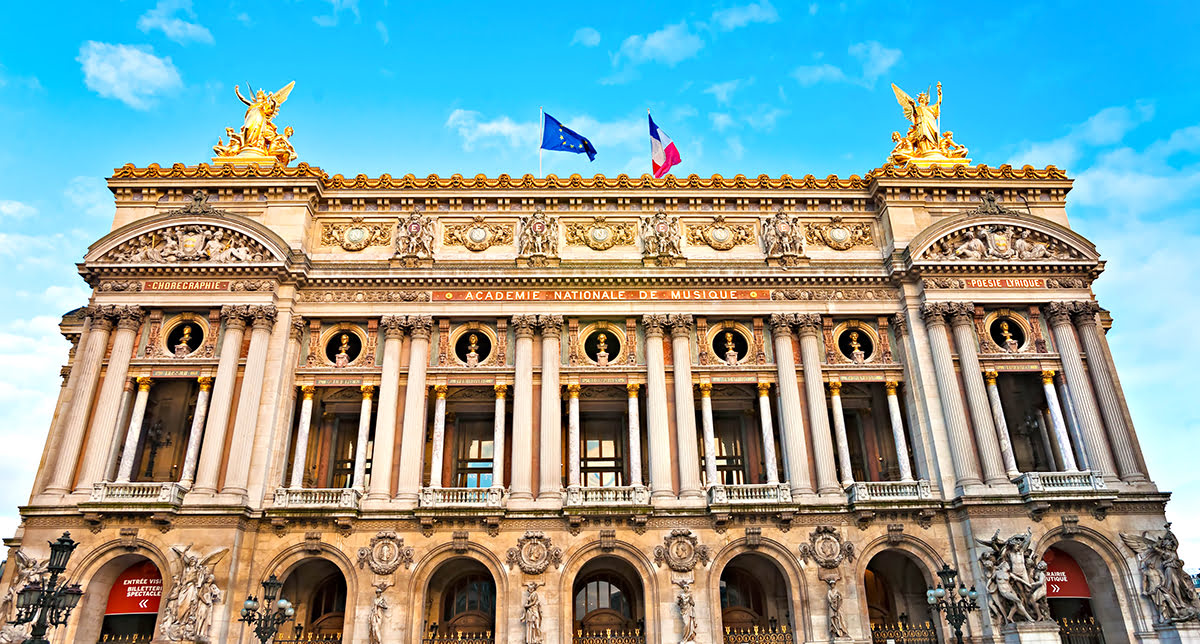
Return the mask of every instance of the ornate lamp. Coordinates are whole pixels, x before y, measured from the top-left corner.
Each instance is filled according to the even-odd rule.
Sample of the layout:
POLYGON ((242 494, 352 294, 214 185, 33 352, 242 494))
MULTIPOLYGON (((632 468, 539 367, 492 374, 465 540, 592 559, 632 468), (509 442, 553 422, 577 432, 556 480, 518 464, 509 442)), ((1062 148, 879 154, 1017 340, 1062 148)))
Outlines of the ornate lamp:
POLYGON ((39 582, 30 583, 18 592, 16 602, 17 609, 16 618, 12 623, 19 624, 33 623, 29 638, 25 640, 26 644, 49 644, 46 634, 51 627, 65 625, 71 612, 78 604, 83 592, 78 584, 59 585, 58 578, 65 570, 71 555, 79 544, 71 539, 67 531, 60 538, 50 543, 50 555, 46 568, 51 575, 44 585, 39 582))
POLYGON ((957 571, 945 564, 937 574, 941 581, 936 587, 927 589, 927 602, 934 610, 944 613, 946 620, 954 630, 957 644, 963 644, 962 626, 965 622, 969 613, 979 609, 976 601, 978 594, 974 587, 969 588, 960 583, 956 584, 957 571))
POLYGON ((263 600, 261 607, 258 599, 252 595, 248 596, 244 603, 239 620, 244 622, 253 627, 255 637, 264 644, 271 640, 277 633, 280 626, 285 622, 293 618, 295 613, 295 608, 289 600, 279 596, 283 583, 273 574, 267 579, 262 582, 263 592, 263 600))

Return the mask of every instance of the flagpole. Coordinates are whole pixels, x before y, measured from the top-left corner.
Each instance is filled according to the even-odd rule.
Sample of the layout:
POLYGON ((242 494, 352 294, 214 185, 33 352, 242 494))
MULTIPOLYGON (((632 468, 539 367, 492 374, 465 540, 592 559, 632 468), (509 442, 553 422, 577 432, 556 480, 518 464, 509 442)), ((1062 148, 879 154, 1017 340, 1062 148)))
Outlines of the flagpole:
MULTIPOLYGON (((539 123, 540 127, 539 132, 539 137, 544 137, 544 111, 543 106, 539 106, 539 123)), ((542 178, 542 141, 539 140, 538 151, 539 149, 539 170, 538 177, 542 178)))

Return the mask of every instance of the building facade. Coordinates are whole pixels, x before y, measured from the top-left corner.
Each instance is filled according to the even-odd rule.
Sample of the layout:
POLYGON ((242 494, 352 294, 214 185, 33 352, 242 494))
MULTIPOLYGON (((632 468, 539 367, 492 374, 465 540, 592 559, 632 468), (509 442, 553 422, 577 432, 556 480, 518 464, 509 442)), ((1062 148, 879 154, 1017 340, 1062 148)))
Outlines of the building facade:
POLYGON ((1194 639, 1197 612, 1195 592, 1183 588, 1161 493, 1147 470, 1104 334, 1111 321, 1090 290, 1105 265, 1094 246, 1068 226, 1066 200, 1072 181, 1058 168, 889 165, 860 177, 604 178, 330 176, 313 166, 231 164, 117 169, 109 182, 117 207, 113 230, 90 247, 78 269, 94 292, 88 306, 65 315, 61 329, 72 346, 44 456, 11 549, 5 590, 35 578, 49 541, 68 529, 81 544, 66 574, 87 593, 56 641, 90 642, 132 632, 161 641, 250 642, 239 617, 243 598, 275 574, 298 612, 277 641, 318 634, 348 642, 633 643, 948 642, 954 637, 925 599, 946 564, 981 596, 963 631, 971 641, 1054 641, 1059 628, 1108 644, 1194 639))

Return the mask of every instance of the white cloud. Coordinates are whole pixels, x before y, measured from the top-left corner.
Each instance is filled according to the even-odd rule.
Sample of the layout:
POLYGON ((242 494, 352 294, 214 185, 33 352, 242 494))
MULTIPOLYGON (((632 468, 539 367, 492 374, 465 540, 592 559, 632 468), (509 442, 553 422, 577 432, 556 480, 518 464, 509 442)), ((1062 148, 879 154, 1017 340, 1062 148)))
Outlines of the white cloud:
POLYGON ((186 44, 193 42, 211 44, 215 41, 210 31, 201 24, 188 21, 176 14, 181 13, 188 18, 195 19, 196 15, 192 8, 192 0, 159 0, 156 6, 138 18, 137 28, 144 33, 159 29, 170 39, 180 44, 186 44))
POLYGON ((808 7, 808 11, 809 15, 816 15, 820 6, 816 3, 810 3, 808 7))
POLYGON ((752 79, 748 81, 740 79, 736 79, 714 84, 703 91, 714 96, 718 104, 724 105, 728 105, 735 91, 742 87, 751 83, 752 79))
POLYGON ((716 28, 722 31, 729 31, 743 27, 753 23, 773 23, 779 20, 778 13, 768 0, 762 0, 761 2, 753 3, 743 6, 738 6, 716 11, 712 15, 712 22, 716 28))
POLYGON ((756 111, 746 115, 745 120, 754 129, 769 131, 774 128, 779 118, 780 118, 790 113, 786 110, 768 106, 763 106, 756 111))
POLYGON ((383 44, 387 45, 390 40, 388 28, 386 24, 382 21, 376 21, 375 25, 376 29, 379 33, 382 40, 383 44))
POLYGON ((614 65, 623 59, 633 65, 649 62, 656 62, 672 66, 695 55, 702 49, 705 43, 699 36, 691 32, 685 21, 675 24, 666 26, 659 30, 646 35, 631 35, 623 42, 618 53, 614 55, 614 65))
POLYGON ((830 64, 821 64, 817 65, 806 65, 798 67, 792 72, 792 76, 803 86, 811 86, 821 82, 830 81, 842 81, 846 80, 846 76, 840 68, 830 64))
POLYGON ((108 188, 105 180, 99 177, 85 176, 79 176, 70 180, 64 194, 72 205, 77 209, 94 217, 112 219, 115 214, 115 206, 112 193, 108 188))
POLYGON ((5 220, 22 219, 33 216, 37 214, 37 208, 19 201, 0 199, 0 220, 5 220))
MULTIPOLYGON (((455 130, 462 139, 464 150, 489 149, 536 154, 540 137, 540 125, 536 118, 525 121, 517 121, 505 115, 487 119, 478 111, 455 109, 446 120, 445 127, 455 130)), ((644 112, 636 117, 611 121, 601 121, 587 115, 576 115, 568 113, 554 114, 564 124, 594 142, 599 142, 599 152, 606 155, 628 151, 637 151, 645 159, 645 150, 648 146, 645 116, 644 112)), ((551 169, 564 155, 550 154, 545 159, 547 167, 551 169)))
MULTIPOLYGON (((848 49, 849 55, 856 59, 861 67, 860 73, 852 75, 842 68, 832 64, 803 65, 793 70, 792 75, 802 86, 809 86, 822 82, 844 82, 856 84, 869 88, 874 87, 876 81, 898 63, 902 55, 901 50, 888 48, 875 41, 868 41, 851 45, 848 49)), ((824 54, 818 53, 816 59, 822 58, 824 54)))
POLYGON ((340 14, 345 11, 351 12, 354 16, 355 22, 359 22, 361 18, 358 4, 358 0, 326 0, 331 6, 331 11, 330 15, 313 16, 313 20, 318 26, 327 27, 333 27, 339 24, 340 14))
POLYGON ((600 43, 601 37, 600 33, 596 29, 589 27, 582 27, 576 31, 570 45, 579 44, 588 47, 595 47, 600 43))
POLYGON ((745 150, 740 138, 737 136, 731 136, 726 141, 728 158, 733 161, 737 161, 743 158, 745 150))
POLYGON ((83 44, 76 60, 81 63, 87 87, 103 97, 117 99, 136 109, 147 110, 153 105, 155 97, 169 90, 181 87, 182 83, 177 70, 169 57, 156 57, 151 46, 139 46, 88 41, 83 44))
POLYGON ((248 27, 252 25, 253 21, 247 12, 241 12, 235 16, 235 19, 242 23, 243 25, 248 27))
POLYGON ((736 123, 730 114, 714 112, 709 114, 709 117, 715 130, 721 132, 735 126, 736 123))
POLYGON ((1078 159, 1088 150, 1116 143, 1122 140, 1126 134, 1139 125, 1152 119, 1154 114, 1154 104, 1139 101, 1133 107, 1117 106, 1106 108, 1095 114, 1082 123, 1073 126, 1065 136, 1049 141, 1027 143, 1017 154, 1012 163, 1019 165, 1029 164, 1040 167, 1051 164, 1064 168, 1072 168, 1078 159))
POLYGON ((517 148, 527 145, 534 150, 537 144, 539 124, 535 121, 517 122, 505 115, 491 120, 482 120, 482 114, 476 111, 455 109, 447 119, 445 126, 456 130, 463 140, 463 150, 471 150, 477 142, 488 143, 505 143, 508 147, 517 148))

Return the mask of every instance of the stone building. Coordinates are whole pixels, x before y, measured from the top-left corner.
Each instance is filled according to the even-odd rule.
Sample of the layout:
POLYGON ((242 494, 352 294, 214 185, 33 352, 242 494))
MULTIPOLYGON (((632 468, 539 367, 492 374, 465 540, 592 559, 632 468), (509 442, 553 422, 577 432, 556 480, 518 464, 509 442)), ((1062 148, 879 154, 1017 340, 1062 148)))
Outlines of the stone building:
POLYGON ((81 543, 66 572, 87 593, 56 641, 88 642, 130 632, 165 641, 249 642, 241 601, 274 574, 298 611, 276 642, 315 634, 355 642, 516 644, 881 642, 949 642, 955 637, 925 599, 945 564, 981 593, 964 631, 971 641, 1053 641, 1059 627, 1108 644, 1196 639, 1196 596, 1183 588, 1161 493, 1149 476, 1104 333, 1112 321, 1090 290, 1105 266, 1094 245, 1069 228, 1066 201, 1073 182, 1057 168, 888 164, 861 177, 447 177, 332 177, 311 165, 225 164, 117 169, 108 182, 117 203, 112 231, 91 245, 78 270, 94 291, 88 306, 65 314, 60 328, 72 346, 46 448, 11 554, 2 590, 35 578, 49 540, 67 530, 81 543), (135 590, 154 601, 123 613, 110 608, 135 590))

